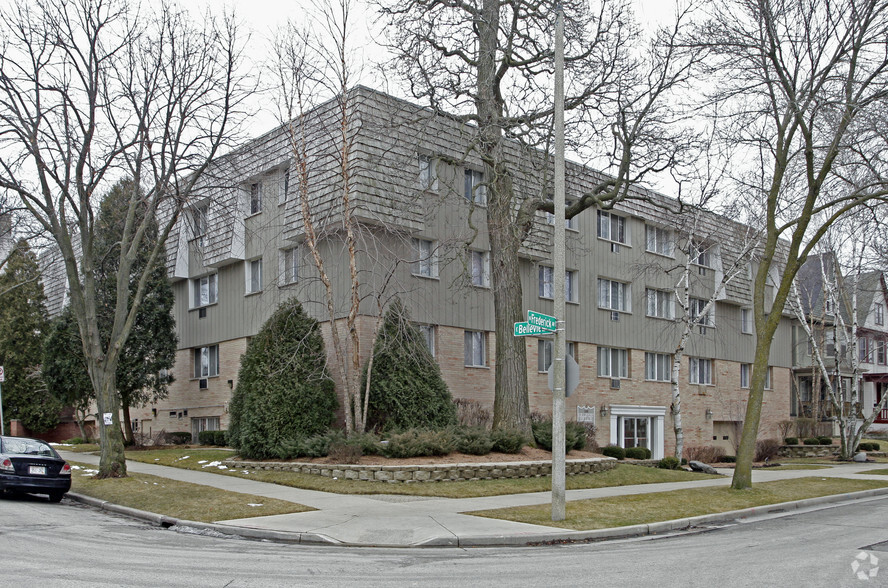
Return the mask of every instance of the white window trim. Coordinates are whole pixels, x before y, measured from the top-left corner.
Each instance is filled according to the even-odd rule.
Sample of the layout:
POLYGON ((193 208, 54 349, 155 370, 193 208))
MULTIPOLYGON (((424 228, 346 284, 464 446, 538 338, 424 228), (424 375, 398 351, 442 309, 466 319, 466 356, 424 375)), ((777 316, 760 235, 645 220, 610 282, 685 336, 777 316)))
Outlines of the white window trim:
POLYGON ((747 363, 740 363, 740 389, 750 389, 752 365, 747 363))
POLYGON ((753 334, 753 313, 752 309, 744 308, 740 308, 740 330, 742 334, 753 334), (744 322, 744 314, 748 318, 744 322))
POLYGON ((628 314, 632 312, 632 283, 606 278, 599 277, 597 281, 597 290, 596 295, 598 308, 613 312, 620 312, 628 314), (612 283, 617 283, 623 285, 621 303, 625 308, 613 308, 612 283), (601 293, 602 291, 602 282, 608 282, 608 299, 611 301, 609 306, 603 305, 601 293))
MULTIPOLYGON (((672 370, 672 365, 674 358, 672 354, 655 352, 645 352, 645 381, 654 382, 671 382, 672 370), (667 368, 665 376, 665 379, 656 379, 658 378, 651 379, 649 376, 649 358, 652 358, 657 362, 661 356, 667 358, 667 368)), ((654 368, 655 376, 657 371, 656 366, 654 368)))
POLYGON ((711 358, 691 357, 689 359, 689 383, 693 385, 704 386, 714 386, 714 380, 713 375, 714 367, 714 363, 711 358), (699 382, 699 362, 708 362, 709 367, 708 372, 709 382, 699 382), (697 368, 693 365, 697 361, 697 368))
POLYGON ((596 373, 598 378, 617 379, 628 379, 630 375, 629 372, 630 358, 628 349, 604 346, 598 346, 596 352, 596 373), (612 372, 613 364, 613 355, 615 351, 626 361, 621 361, 621 368, 625 366, 625 374, 614 375, 612 372), (608 350, 607 373, 602 373, 601 351, 608 350))
POLYGON ((612 211, 606 210, 598 210, 596 214, 596 235, 598 239, 606 242, 615 243, 627 247, 632 247, 632 242, 630 235, 630 225, 629 218, 625 216, 617 214, 612 211), (623 223, 623 231, 624 241, 613 239, 611 235, 612 231, 611 226, 611 217, 622 219, 623 223), (608 236, 606 237, 601 235, 600 226, 602 215, 608 215, 608 236))
POLYGON ((467 202, 472 203, 476 206, 483 207, 487 207, 487 187, 484 181, 484 171, 472 168, 464 168, 464 198, 467 202), (471 186, 466 185, 470 180, 471 186), (467 190, 471 192, 467 194, 467 190))
POLYGON ((263 213, 265 191, 263 178, 257 178, 247 184, 246 218, 263 213), (254 211, 253 208, 253 186, 257 186, 257 194, 258 210, 254 211))
POLYGON ((218 273, 214 272, 190 279, 190 309, 195 309, 204 308, 218 303, 218 273), (198 303, 198 298, 201 286, 201 281, 207 279, 208 297, 211 291, 210 284, 211 278, 214 278, 215 299, 208 302, 206 304, 198 303))
POLYGON ((645 251, 652 254, 672 259, 675 259, 675 247, 674 232, 670 229, 667 228, 649 224, 645 224, 645 251), (649 245, 651 241, 648 231, 654 231, 655 236, 654 240, 658 244, 661 242, 655 237, 658 233, 662 232, 667 234, 666 240, 668 244, 669 253, 664 253, 655 249, 651 249, 649 245))
POLYGON ((473 368, 487 368, 487 333, 483 331, 464 330, 464 367, 473 368), (470 334, 472 335, 472 363, 470 364, 465 362, 465 337, 470 334), (481 364, 474 363, 476 356, 477 349, 475 347, 475 335, 481 335, 478 339, 480 346, 481 364))
POLYGON ((436 325, 426 324, 421 324, 417 326, 427 346, 432 357, 436 358, 436 340, 437 332, 436 325))
POLYGON ((192 380, 197 380, 218 377, 220 372, 220 363, 219 344, 192 348, 193 367, 192 372, 192 380), (207 352, 208 363, 206 376, 203 373, 203 369, 202 358, 205 348, 207 352), (215 362, 212 361, 213 357, 211 350, 215 347, 215 362))
POLYGON ((470 250, 470 258, 471 268, 470 266, 471 282, 472 286, 480 288, 490 288, 490 260, 489 251, 474 250, 470 250), (480 255, 481 259, 481 268, 480 283, 475 283, 475 259, 476 255, 480 255))
POLYGON ((674 320, 675 316, 675 297, 674 293, 667 290, 661 290, 654 288, 645 288, 645 317, 666 320, 674 320), (651 314, 650 311, 651 305, 650 301, 652 292, 655 297, 654 306, 659 307, 656 300, 657 294, 664 294, 667 298, 667 310, 668 316, 664 316, 659 314, 651 314))
POLYGON ((610 444, 620 446, 621 441, 618 437, 619 432, 618 421, 619 417, 649 417, 651 421, 651 430, 649 436, 651 447, 652 459, 662 459, 664 455, 664 430, 666 406, 609 405, 610 417, 610 444))
POLYGON ((421 189, 425 191, 437 192, 439 190, 438 161, 436 157, 426 154, 421 153, 417 155, 418 174, 417 178, 421 189))
POLYGON ((435 241, 421 238, 413 238, 413 252, 416 259, 411 268, 411 272, 413 276, 429 279, 439 279, 437 243, 435 241), (428 245, 428 253, 423 253, 422 248, 424 243, 428 245), (428 273, 423 273, 423 266, 428 263, 428 273))

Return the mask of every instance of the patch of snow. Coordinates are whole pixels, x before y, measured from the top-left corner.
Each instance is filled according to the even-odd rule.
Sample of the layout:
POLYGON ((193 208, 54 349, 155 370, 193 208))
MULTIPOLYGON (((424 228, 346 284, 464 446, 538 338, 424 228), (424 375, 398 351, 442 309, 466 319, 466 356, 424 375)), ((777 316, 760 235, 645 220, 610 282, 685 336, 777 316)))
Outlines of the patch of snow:
POLYGON ((182 457, 174 461, 180 461, 185 460, 190 458, 191 457, 187 455, 182 457))
POLYGON ((248 503, 247 506, 254 507, 260 507, 264 505, 260 503, 259 503, 248 503))
POLYGON ((221 470, 225 470, 228 469, 227 466, 223 465, 216 466, 221 470))
POLYGON ((220 466, 221 465, 221 461, 213 461, 211 462, 206 464, 202 466, 203 468, 220 466))
POLYGON ((242 473, 245 474, 249 474, 250 472, 246 470, 242 470, 242 473))
POLYGON ((201 460, 196 463, 201 464, 207 463, 208 460, 201 460))

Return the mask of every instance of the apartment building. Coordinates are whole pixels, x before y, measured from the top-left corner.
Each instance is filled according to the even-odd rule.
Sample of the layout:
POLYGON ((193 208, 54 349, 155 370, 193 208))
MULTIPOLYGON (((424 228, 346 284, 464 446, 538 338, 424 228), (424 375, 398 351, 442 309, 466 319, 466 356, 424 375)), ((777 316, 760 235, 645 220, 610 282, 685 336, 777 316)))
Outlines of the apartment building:
MULTIPOLYGON (((699 214, 689 232, 687 218, 667 212, 676 204, 662 195, 636 190, 635 197, 609 211, 589 209, 567 223, 567 347, 580 366, 579 387, 567 401, 567 419, 596 423, 598 443, 649 447, 657 458, 674 448, 669 369, 683 323, 674 288, 690 252, 692 313, 717 291, 717 300, 708 314, 697 316, 682 364, 681 380, 685 446, 719 444, 731 455, 745 414, 754 344, 750 282, 755 263, 741 258, 748 227, 714 214, 699 214), (726 269, 741 263, 749 266, 724 287, 718 287, 726 269)), ((305 137, 305 157, 294 158, 292 127, 274 129, 213 163, 202 188, 168 241, 168 265, 176 296, 175 312, 180 343, 168 399, 132 413, 142 432, 227 428, 229 400, 237 381, 240 358, 249 341, 280 302, 295 295, 324 326, 329 345, 331 322, 318 272, 305 244, 305 224, 298 191, 305 188, 324 263, 332 283, 337 326, 347 314, 350 278, 343 228, 340 122, 336 103, 325 103, 304 116, 297 137, 305 137), (304 176, 296 161, 305 161, 309 172, 304 176)), ((475 128, 366 88, 357 88, 348 95, 348 192, 359 227, 357 237, 361 304, 357 323, 364 355, 369 352, 379 310, 398 295, 422 330, 454 398, 472 399, 490 408, 493 404, 496 343, 483 166, 471 149, 475 128)), ((552 218, 540 212, 519 254, 524 308, 552 314, 552 218)), ((793 331, 787 316, 775 337, 760 437, 777 437, 776 423, 789 415, 793 331)), ((549 165, 538 153, 509 143, 513 185, 519 198, 547 198, 551 193, 549 165)), ((546 372, 551 361, 551 341, 546 338, 525 337, 531 410, 552 412, 546 372)), ((569 162, 567 198, 576 197, 602 176, 594 170, 569 162)))
MULTIPOLYGON (((888 289, 884 273, 880 271, 865 272, 857 276, 842 276, 831 253, 810 257, 799 273, 797 278, 802 306, 814 336, 812 343, 800 324, 794 326, 794 347, 791 415, 826 423, 832 421, 835 411, 828 394, 828 384, 816 368, 813 351, 815 344, 821 351, 826 368, 834 381, 841 380, 844 391, 850 390, 855 367, 860 373, 859 386, 861 397, 862 417, 869 417, 888 390, 888 327, 885 316, 888 305, 888 289), (855 296, 857 315, 856 359, 851 357, 852 317, 855 296)), ((870 430, 888 430, 888 409, 883 409, 876 417, 870 430)))

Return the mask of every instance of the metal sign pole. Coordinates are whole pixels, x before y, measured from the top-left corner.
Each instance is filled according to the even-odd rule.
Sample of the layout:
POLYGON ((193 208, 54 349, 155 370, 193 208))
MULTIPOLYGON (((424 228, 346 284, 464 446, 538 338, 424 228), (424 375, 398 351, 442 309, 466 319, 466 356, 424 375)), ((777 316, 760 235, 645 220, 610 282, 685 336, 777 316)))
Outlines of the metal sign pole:
POLYGON ((559 2, 556 7, 555 50, 555 95, 554 116, 555 138, 554 207, 553 279, 554 315, 558 321, 555 336, 553 356, 552 471, 552 521, 563 521, 566 515, 565 476, 565 339, 566 316, 565 289, 566 268, 565 257, 565 203, 564 106, 564 41, 563 5, 559 2))

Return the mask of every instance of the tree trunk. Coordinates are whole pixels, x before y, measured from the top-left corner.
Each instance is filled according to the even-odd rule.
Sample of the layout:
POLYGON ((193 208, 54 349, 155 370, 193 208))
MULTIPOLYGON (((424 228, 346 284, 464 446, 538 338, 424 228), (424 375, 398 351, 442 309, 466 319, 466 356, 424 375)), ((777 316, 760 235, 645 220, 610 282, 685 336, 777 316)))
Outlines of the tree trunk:
POLYGON ((752 487, 752 464, 754 457, 763 401, 765 378, 767 371, 767 367, 762 368, 759 366, 767 366, 774 333, 778 322, 767 321, 763 329, 757 330, 757 341, 751 378, 749 395, 741 440, 737 454, 732 486, 733 489, 746 489, 752 487))
POLYGON ((114 372, 107 370, 101 365, 94 365, 91 371, 95 389, 100 390, 97 395, 98 417, 98 428, 101 450, 99 472, 95 477, 101 479, 123 477, 127 476, 124 448, 124 443, 119 420, 119 397, 116 389, 114 372), (104 417, 106 413, 110 413, 112 421, 111 425, 105 425, 104 417))
POLYGON ((126 446, 130 446, 134 445, 134 436, 132 427, 132 423, 130 415, 130 407, 128 403, 122 403, 123 416, 124 422, 124 442, 126 446))

